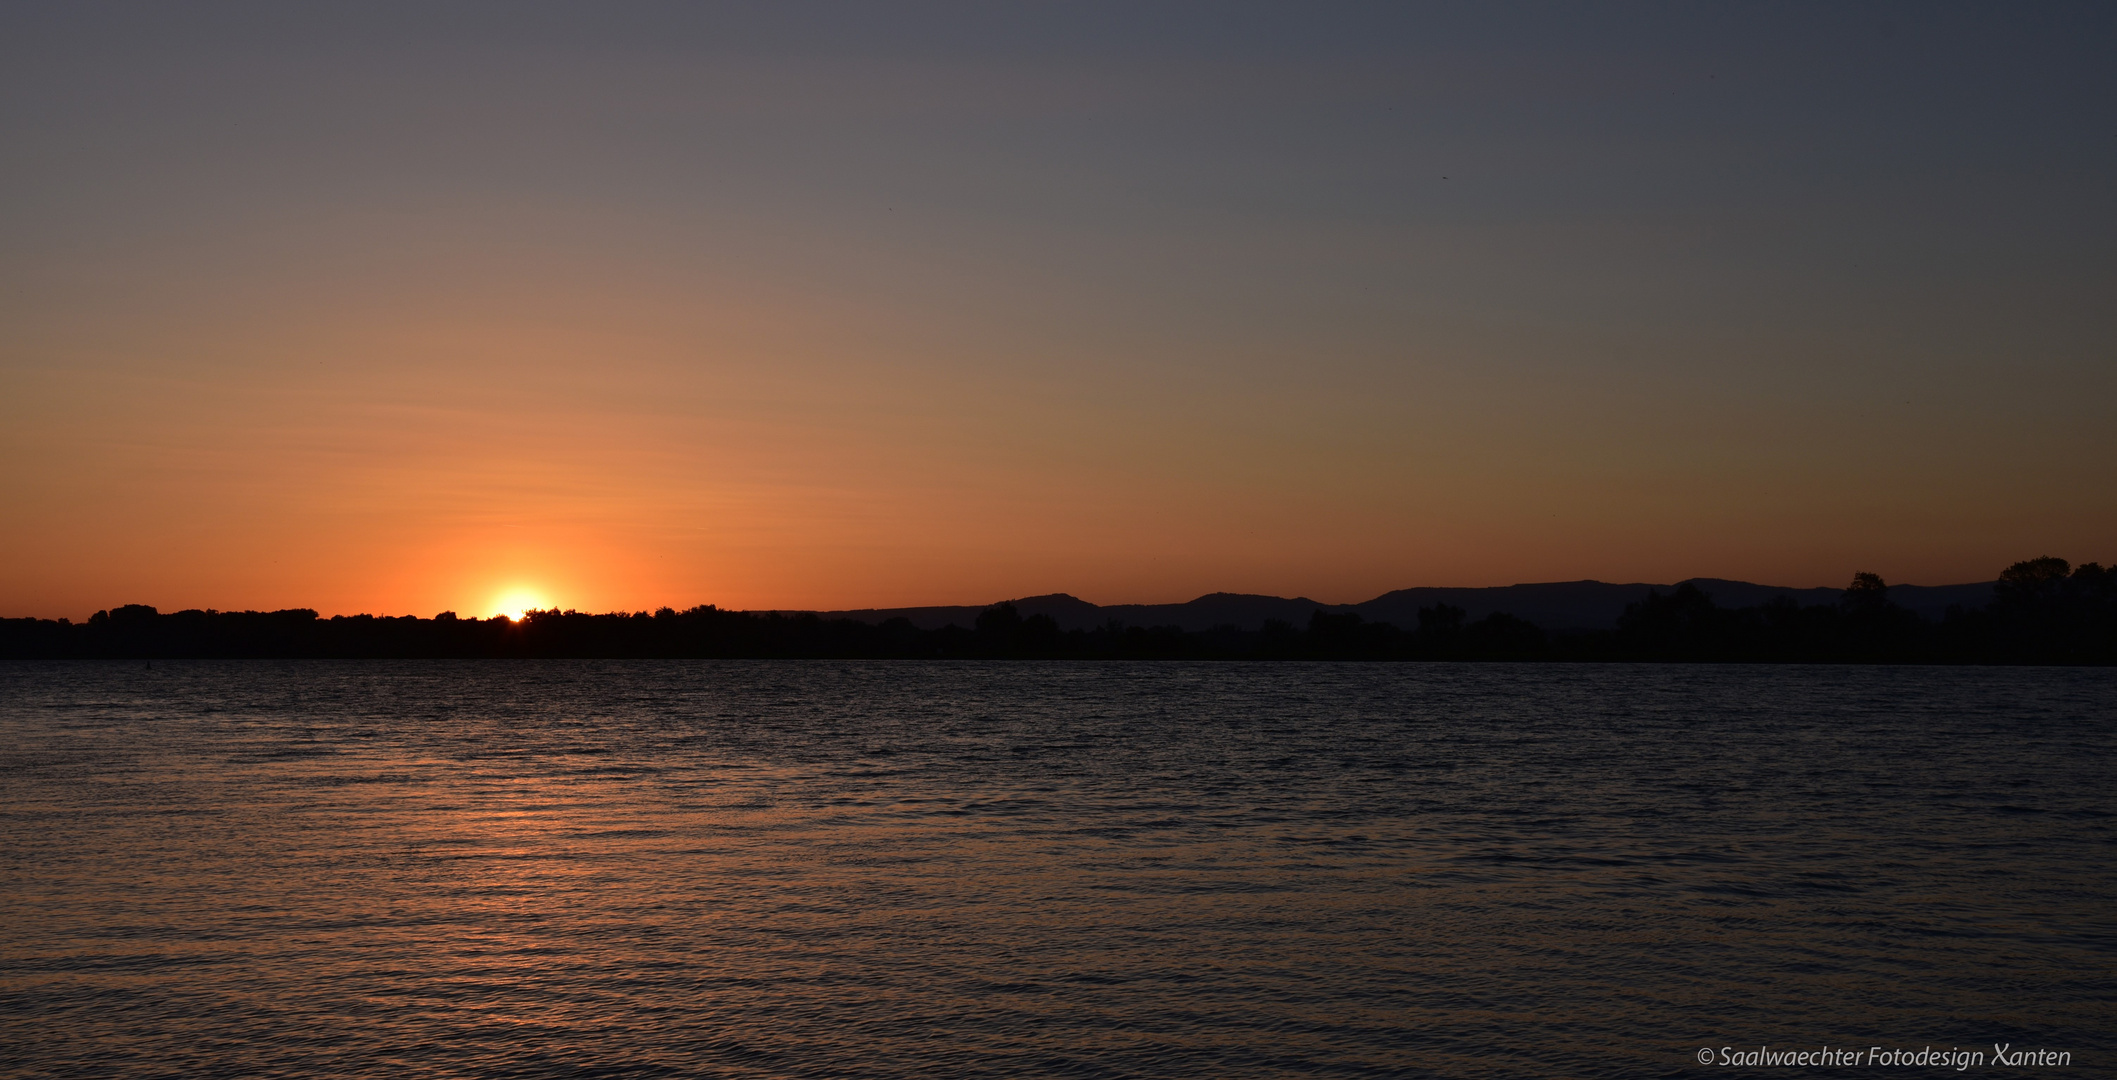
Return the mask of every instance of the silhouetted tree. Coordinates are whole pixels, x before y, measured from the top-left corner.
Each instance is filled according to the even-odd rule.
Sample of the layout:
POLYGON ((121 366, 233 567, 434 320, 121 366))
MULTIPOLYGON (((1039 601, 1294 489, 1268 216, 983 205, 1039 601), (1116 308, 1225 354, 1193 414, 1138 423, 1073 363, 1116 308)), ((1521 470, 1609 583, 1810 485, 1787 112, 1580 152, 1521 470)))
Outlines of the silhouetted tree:
POLYGON ((2047 556, 2010 565, 1994 586, 1994 601, 1984 622, 1994 640, 1992 649, 2010 659, 2036 662, 2107 663, 2117 660, 2117 586, 2110 572, 2097 563, 2088 562, 2075 571, 2065 559, 2047 556))
POLYGON ((1841 595, 1840 606, 1847 610, 1874 610, 1888 606, 1888 586, 1880 575, 1867 572, 1855 573, 1851 582, 1841 595))
POLYGON ((1417 613, 1418 633, 1438 637, 1449 637, 1459 632, 1463 626, 1467 613, 1464 609, 1443 603, 1419 609, 1417 613))
POLYGON ((1051 655, 1058 651, 1060 635, 1057 624, 1050 616, 1041 614, 1023 618, 1012 602, 1004 602, 985 610, 978 615, 974 624, 985 655, 1000 656, 1028 656, 1051 655))
POLYGON ((974 623, 977 634, 998 641, 1011 641, 1019 631, 1023 621, 1017 608, 1010 602, 1004 602, 981 611, 974 623))
POLYGON ((1387 623, 1368 623, 1356 612, 1331 613, 1318 609, 1312 612, 1305 640, 1305 652, 1318 658, 1343 659, 1379 659, 1389 655, 1397 635, 1396 627, 1387 623))
POLYGON ((1729 650, 1729 621, 1707 593, 1687 581, 1666 597, 1652 589, 1643 601, 1628 604, 1618 620, 1616 636, 1621 650, 1658 659, 1702 660, 1723 658, 1729 650))

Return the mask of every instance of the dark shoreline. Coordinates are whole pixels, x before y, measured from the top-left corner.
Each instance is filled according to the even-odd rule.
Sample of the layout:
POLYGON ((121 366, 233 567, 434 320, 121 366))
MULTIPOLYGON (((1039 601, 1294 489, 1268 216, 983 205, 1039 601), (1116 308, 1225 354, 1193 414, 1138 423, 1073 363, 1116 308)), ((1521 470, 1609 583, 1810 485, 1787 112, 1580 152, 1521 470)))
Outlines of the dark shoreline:
POLYGON ((139 604, 96 613, 89 621, 0 619, 0 659, 359 658, 715 658, 1507 661, 2109 665, 2117 662, 2117 571, 2047 558, 2014 564, 1994 586, 1991 604, 1930 619, 1892 603, 1881 579, 1861 574, 1835 603, 1802 605, 1789 598, 1742 608, 1720 608, 1707 593, 1690 584, 1627 606, 1614 629, 1552 632, 1502 612, 1471 621, 1463 610, 1443 603, 1417 610, 1413 628, 1316 607, 1303 625, 1272 619, 1260 629, 1106 625, 1065 631, 1048 615, 1023 616, 1010 602, 984 609, 968 627, 919 628, 903 617, 876 623, 804 613, 726 611, 710 606, 631 613, 530 612, 520 621, 498 618, 336 616, 325 620, 309 609, 262 612, 183 611, 165 614, 139 604))

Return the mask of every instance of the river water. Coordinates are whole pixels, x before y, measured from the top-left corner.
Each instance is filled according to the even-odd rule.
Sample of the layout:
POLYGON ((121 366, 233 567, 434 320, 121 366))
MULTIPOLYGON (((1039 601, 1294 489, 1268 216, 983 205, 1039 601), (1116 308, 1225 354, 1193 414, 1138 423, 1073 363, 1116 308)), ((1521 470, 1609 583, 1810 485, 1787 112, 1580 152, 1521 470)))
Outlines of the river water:
POLYGON ((161 662, 0 665, 0 1069, 10 1076, 538 1077, 587 1076, 842 1077, 1674 1076, 1875 1071, 1698 1066, 1699 1050, 2042 1047, 2071 1053, 2073 1076, 2117 1071, 2117 671, 1753 666, 598 661, 161 662))

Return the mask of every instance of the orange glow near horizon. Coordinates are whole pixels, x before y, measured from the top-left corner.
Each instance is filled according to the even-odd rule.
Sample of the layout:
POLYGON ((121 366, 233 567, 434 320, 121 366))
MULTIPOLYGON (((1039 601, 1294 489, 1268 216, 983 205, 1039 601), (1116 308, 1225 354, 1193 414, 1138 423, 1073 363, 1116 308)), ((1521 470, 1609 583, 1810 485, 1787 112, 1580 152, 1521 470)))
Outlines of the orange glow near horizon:
POLYGON ((1581 434, 1559 392, 1515 395, 1511 421, 1469 423, 1433 407, 1420 423, 1390 423, 1391 393, 1338 402, 1295 387, 1270 398, 1137 383, 1103 404, 1025 394, 1007 409, 979 403, 1014 392, 960 371, 860 370, 819 359, 779 360, 779 381, 682 366, 620 333, 534 336, 496 326, 431 342, 366 338, 340 327, 287 328, 257 352, 315 357, 317 370, 232 372, 207 388, 157 375, 42 374, 30 393, 0 396, 0 439, 21 466, 0 479, 13 513, 0 541, 0 616, 73 617, 125 603, 232 610, 311 606, 324 614, 509 614, 561 605, 596 612, 694 606, 794 610, 979 603, 1063 591, 1097 603, 1179 602, 1219 590, 1359 603, 1397 587, 1591 579, 1662 583, 1707 575, 1793 586, 1841 585, 1858 569, 1919 585, 1989 580, 2011 561, 2043 555, 2108 560, 2102 512, 2039 492, 2071 474, 2006 474, 2003 459, 1958 462, 1947 489, 1888 488, 1835 460, 1831 446, 1787 447, 1785 469, 1769 475, 1742 462, 1736 435, 1703 434, 1742 482, 1687 488, 1698 459, 1662 453, 1673 432, 1581 434), (1981 492, 2010 514, 1964 525, 1955 492, 1981 492), (584 382, 564 366, 569 354, 635 357, 584 382), (504 349, 518 358, 510 373, 483 355, 504 349), (36 412, 33 400, 84 403, 36 412), (1223 408, 1189 401, 1216 392, 1223 408))

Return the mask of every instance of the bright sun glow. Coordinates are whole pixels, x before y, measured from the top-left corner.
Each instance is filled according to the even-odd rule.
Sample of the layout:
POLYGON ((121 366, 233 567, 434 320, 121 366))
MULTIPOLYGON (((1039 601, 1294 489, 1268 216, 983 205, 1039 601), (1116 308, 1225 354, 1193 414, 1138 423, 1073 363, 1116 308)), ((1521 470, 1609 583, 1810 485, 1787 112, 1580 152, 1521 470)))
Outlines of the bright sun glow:
POLYGON ((497 614, 519 621, 528 610, 545 610, 554 606, 540 594, 526 589, 517 588, 506 592, 493 603, 497 614))

